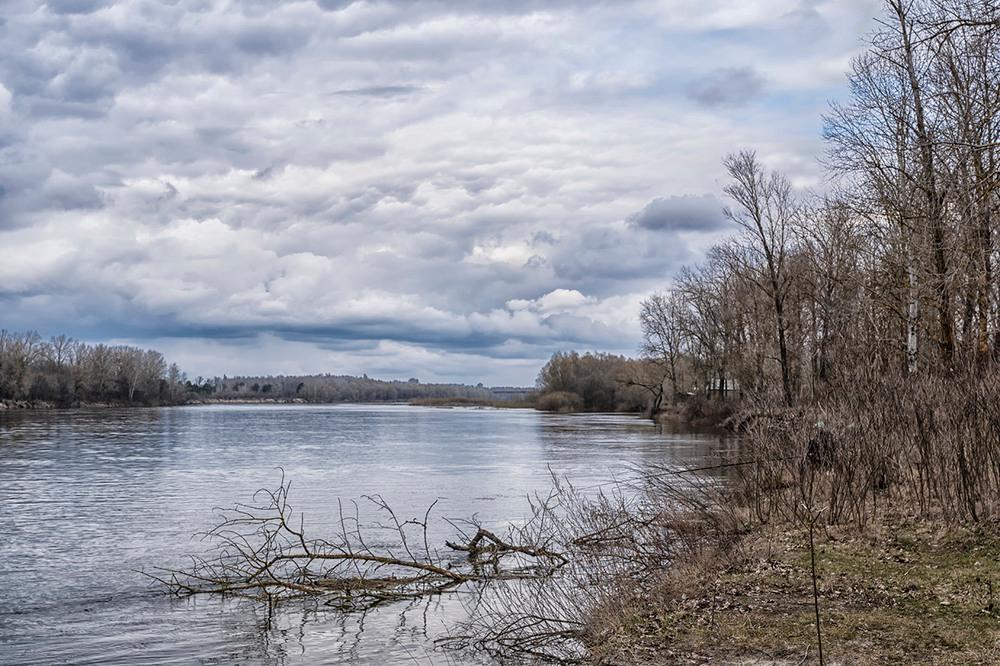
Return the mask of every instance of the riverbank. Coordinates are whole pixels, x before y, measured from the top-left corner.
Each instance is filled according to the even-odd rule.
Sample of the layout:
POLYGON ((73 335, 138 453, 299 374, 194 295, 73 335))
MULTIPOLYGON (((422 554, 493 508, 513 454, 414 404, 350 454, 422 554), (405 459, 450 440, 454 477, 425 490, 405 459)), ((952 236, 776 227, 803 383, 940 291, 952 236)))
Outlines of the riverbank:
POLYGON ((535 401, 527 400, 521 400, 517 401, 509 400, 497 400, 473 398, 460 398, 427 398, 411 400, 407 404, 413 406, 436 407, 475 407, 527 409, 535 408, 535 401))
POLYGON ((535 407, 531 401, 505 401, 463 398, 436 398, 407 401, 380 401, 358 402, 353 401, 331 402, 313 402, 300 398, 198 398, 174 404, 149 405, 140 403, 118 402, 79 402, 63 405, 48 401, 32 400, 0 400, 0 411, 99 408, 159 407, 189 405, 304 405, 308 404, 321 405, 348 404, 389 404, 436 407, 470 407, 513 408, 522 409, 535 407))
POLYGON ((741 408, 738 401, 728 401, 708 400, 701 396, 692 396, 686 401, 668 405, 663 408, 653 416, 653 420, 658 424, 680 430, 695 429, 727 429, 726 425, 730 418, 741 408))
MULTIPOLYGON (((952 528, 908 515, 889 513, 863 531, 832 527, 815 534, 815 561, 824 658, 828 664, 939 664, 1000 663, 1000 615, 995 587, 1000 583, 1000 531, 996 524, 952 528)), ((598 663, 668 664, 681 663, 819 663, 808 529, 771 528, 746 536, 734 551, 706 553, 680 561, 645 592, 592 616, 591 653, 598 663)))
POLYGON ((905 382, 879 373, 850 378, 851 389, 833 391, 820 403, 791 409, 766 406, 730 418, 731 426, 743 433, 736 458, 718 462, 725 484, 690 483, 678 477, 650 478, 650 501, 681 503, 684 509, 661 560, 651 580, 624 575, 600 607, 586 615, 585 643, 597 663, 819 663, 820 637, 827 664, 939 664, 1000 663, 1000 622, 994 588, 1000 583, 1000 502, 996 431, 1000 420, 1000 384, 992 373, 970 373, 961 377, 919 376, 905 382), (817 600, 821 634, 817 635, 817 600))
POLYGON ((51 409, 58 408, 56 404, 45 401, 19 400, 11 400, 5 399, 0 401, 0 412, 4 411, 23 410, 46 409, 51 409))
POLYGON ((67 404, 59 404, 51 401, 39 400, 17 400, 5 399, 0 401, 0 412, 5 411, 55 410, 60 409, 96 409, 129 408, 164 406, 171 406, 166 404, 154 405, 132 402, 82 402, 78 401, 67 404))

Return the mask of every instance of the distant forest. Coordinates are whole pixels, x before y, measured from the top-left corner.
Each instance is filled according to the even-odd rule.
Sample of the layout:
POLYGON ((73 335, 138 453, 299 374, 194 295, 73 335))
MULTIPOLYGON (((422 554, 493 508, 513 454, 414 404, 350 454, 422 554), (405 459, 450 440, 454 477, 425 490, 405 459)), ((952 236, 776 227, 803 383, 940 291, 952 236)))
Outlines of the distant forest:
POLYGON ((528 396, 530 389, 513 387, 487 387, 479 385, 421 383, 418 379, 412 378, 406 381, 372 379, 366 375, 362 377, 343 375, 321 374, 323 375, 223 377, 211 380, 210 386, 213 397, 220 399, 252 399, 271 398, 285 400, 296 399, 314 403, 402 401, 457 398, 486 401, 503 400, 522 400, 528 396))
POLYGON ((91 404, 129 405, 166 405, 215 400, 257 400, 298 401, 311 403, 401 401, 436 399, 461 399, 487 402, 522 401, 529 397, 530 389, 515 387, 491 387, 457 384, 425 384, 414 378, 407 381, 390 381, 342 375, 274 376, 197 378, 192 381, 176 364, 168 364, 160 352, 127 345, 88 344, 60 334, 45 341, 37 332, 14 333, 0 329, 0 403, 15 406, 73 406, 91 404))

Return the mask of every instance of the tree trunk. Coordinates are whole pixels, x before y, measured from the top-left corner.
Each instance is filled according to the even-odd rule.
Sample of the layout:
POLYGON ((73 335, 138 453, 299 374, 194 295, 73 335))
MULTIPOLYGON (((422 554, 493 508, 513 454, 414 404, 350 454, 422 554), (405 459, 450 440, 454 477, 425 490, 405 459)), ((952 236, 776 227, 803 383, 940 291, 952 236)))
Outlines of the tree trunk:
POLYGON ((949 367, 953 359, 955 342, 951 308, 952 296, 947 280, 948 266, 945 244, 945 234, 943 217, 944 197, 938 190, 932 141, 927 128, 921 85, 917 75, 910 36, 910 26, 905 9, 900 1, 896 0, 892 5, 899 21, 908 82, 913 96, 913 102, 922 173, 922 183, 927 205, 927 221, 930 228, 934 262, 939 328, 939 346, 942 359, 949 367))
POLYGON ((906 324, 907 332, 906 355, 906 366, 907 374, 911 375, 917 371, 919 308, 916 293, 916 276, 912 257, 908 248, 907 253, 907 319, 906 324))
POLYGON ((774 300, 777 317, 778 329, 779 357, 781 369, 784 398, 787 406, 791 407, 794 403, 791 385, 790 372, 786 338, 786 331, 787 325, 785 320, 783 302, 777 295, 774 300))

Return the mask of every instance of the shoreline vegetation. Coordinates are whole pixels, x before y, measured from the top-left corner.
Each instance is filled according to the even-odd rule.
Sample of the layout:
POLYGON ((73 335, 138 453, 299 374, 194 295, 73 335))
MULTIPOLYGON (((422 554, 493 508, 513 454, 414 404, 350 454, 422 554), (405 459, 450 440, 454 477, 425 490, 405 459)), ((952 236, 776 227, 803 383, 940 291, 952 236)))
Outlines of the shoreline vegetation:
POLYGON ((187 399, 174 403, 166 402, 150 403, 119 401, 90 402, 82 401, 61 404, 46 400, 20 400, 4 399, 0 400, 0 411, 17 411, 79 409, 110 409, 214 405, 326 405, 349 404, 383 404, 446 408, 461 407, 504 409, 536 409, 535 402, 531 399, 495 399, 452 397, 430 398, 417 398, 406 400, 386 400, 364 401, 339 400, 335 401, 313 402, 303 398, 285 397, 201 397, 187 399))

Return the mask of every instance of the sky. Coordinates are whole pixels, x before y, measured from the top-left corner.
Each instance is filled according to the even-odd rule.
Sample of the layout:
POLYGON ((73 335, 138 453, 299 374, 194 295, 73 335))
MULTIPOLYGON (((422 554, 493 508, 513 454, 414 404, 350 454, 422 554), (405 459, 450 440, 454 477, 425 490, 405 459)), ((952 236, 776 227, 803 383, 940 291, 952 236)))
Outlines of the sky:
POLYGON ((0 327, 157 348, 192 375, 328 373, 529 386, 551 352, 572 349, 634 354, 640 342, 639 304, 731 230, 723 214, 723 157, 738 149, 753 148, 768 167, 785 171, 800 189, 823 188, 821 117, 831 101, 847 97, 845 71, 879 12, 877 0, 241 0, 3 0, 0 9, 0 327))

